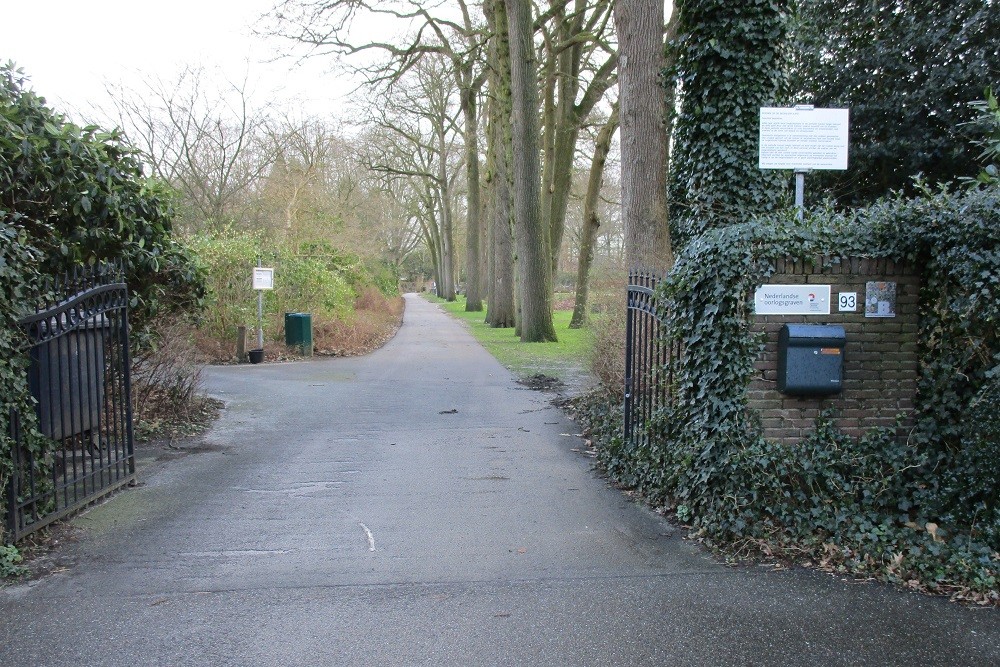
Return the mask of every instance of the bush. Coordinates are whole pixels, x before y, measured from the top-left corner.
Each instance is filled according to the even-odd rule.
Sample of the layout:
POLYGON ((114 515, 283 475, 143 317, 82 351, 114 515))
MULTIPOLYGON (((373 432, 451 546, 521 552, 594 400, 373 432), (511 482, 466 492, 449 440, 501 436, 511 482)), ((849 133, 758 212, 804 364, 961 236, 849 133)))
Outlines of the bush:
POLYGON ((156 321, 152 327, 156 334, 155 343, 132 358, 132 381, 133 417, 138 421, 150 422, 161 419, 181 420, 190 416, 198 403, 202 380, 202 366, 204 359, 194 346, 192 325, 183 318, 175 316, 156 321))
POLYGON ((256 320, 256 294, 252 288, 251 273, 263 243, 260 233, 235 233, 229 228, 215 235, 197 235, 187 239, 186 243, 206 276, 207 295, 205 313, 200 325, 209 340, 228 346, 235 335, 236 326, 249 326, 256 320))
POLYGON ((47 106, 44 99, 28 89, 23 73, 8 66, 0 68, 0 152, 0 219, 23 233, 23 242, 37 250, 38 269, 48 275, 57 275, 80 266, 106 262, 121 262, 131 291, 130 322, 140 344, 148 322, 159 314, 198 308, 204 293, 202 281, 195 264, 173 237, 173 193, 165 184, 144 178, 138 154, 117 131, 107 133, 96 126, 79 127, 47 106))
POLYGON ((21 564, 23 558, 17 548, 11 545, 6 545, 0 544, 0 578, 15 577, 27 574, 27 569, 21 564))
POLYGON ((273 262, 276 272, 276 289, 265 294, 266 309, 270 321, 276 325, 270 329, 276 333, 283 330, 283 314, 287 312, 311 312, 315 321, 348 317, 353 310, 355 290, 338 270, 320 258, 289 255, 282 252, 273 262))
POLYGON ((590 361, 591 371, 601 384, 620 401, 624 397, 625 357, 623 348, 626 326, 626 312, 624 301, 627 280, 625 270, 620 270, 605 270, 597 273, 593 276, 589 294, 589 325, 594 334, 594 344, 590 361))
MULTIPOLYGON (((26 386, 27 345, 17 319, 37 303, 51 300, 41 276, 54 276, 80 267, 113 261, 123 266, 130 293, 131 344, 135 350, 142 350, 150 339, 150 323, 156 316, 198 308, 204 293, 202 277, 189 256, 172 237, 173 200, 165 185, 145 179, 136 153, 117 132, 105 132, 95 126, 79 127, 46 105, 44 99, 28 89, 25 74, 11 65, 0 67, 0 356, 6 362, 0 366, 0 488, 6 488, 11 469, 10 415, 16 412, 22 419, 22 444, 40 460, 53 444, 36 432, 34 404, 26 386)), ((0 498, 0 515, 5 515, 3 502, 0 498)))
POLYGON ((366 266, 366 271, 371 277, 371 281, 383 295, 390 297, 399 295, 399 284, 400 280, 399 269, 397 266, 386 262, 369 262, 366 266))
POLYGON ((947 499, 941 504, 954 510, 943 519, 949 524, 969 526, 973 538, 1000 550, 1000 481, 995 473, 995 467, 1000 458, 1000 415, 996 409, 1000 404, 1000 365, 990 371, 984 384, 971 401, 964 423, 960 448, 942 468, 944 472, 940 487, 947 499))
POLYGON ((402 297, 389 298, 384 296, 376 288, 368 288, 356 300, 354 313, 346 318, 321 321, 314 331, 314 347, 317 354, 340 356, 350 356, 367 353, 386 343, 395 333, 401 322, 404 304, 402 297))
POLYGON ((233 357, 236 328, 242 325, 254 332, 257 321, 257 295, 251 284, 251 273, 259 255, 264 265, 275 268, 275 288, 265 292, 265 344, 283 348, 284 313, 289 312, 308 312, 313 316, 314 348, 318 353, 343 354, 369 350, 378 341, 384 341, 387 324, 384 314, 393 322, 389 335, 398 324, 395 312, 398 307, 388 296, 398 294, 398 281, 392 268, 382 264, 367 265, 357 256, 340 251, 326 242, 295 245, 267 239, 260 233, 238 234, 229 229, 219 233, 199 235, 190 239, 189 244, 207 275, 209 303, 199 334, 199 347, 216 360, 229 360, 233 357), (358 310, 371 311, 362 316, 358 310))

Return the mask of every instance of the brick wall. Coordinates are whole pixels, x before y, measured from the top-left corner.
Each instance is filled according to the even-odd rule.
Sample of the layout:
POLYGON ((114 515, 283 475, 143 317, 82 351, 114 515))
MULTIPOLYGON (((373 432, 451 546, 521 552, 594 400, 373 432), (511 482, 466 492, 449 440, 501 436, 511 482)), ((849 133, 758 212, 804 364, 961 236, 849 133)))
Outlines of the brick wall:
POLYGON ((803 316, 757 316, 753 328, 766 333, 766 346, 756 364, 757 375, 750 388, 750 406, 759 411, 767 438, 790 444, 796 442, 813 429, 816 418, 823 409, 834 408, 837 427, 856 436, 874 427, 894 425, 897 414, 912 412, 918 369, 917 337, 919 277, 915 271, 885 259, 837 258, 822 257, 809 262, 788 260, 779 261, 768 284, 831 284, 831 314, 803 316), (846 333, 843 391, 836 395, 810 398, 783 395, 777 391, 777 347, 779 330, 784 323, 835 324, 843 326, 846 333), (865 317, 866 283, 870 281, 896 282, 896 316, 892 318, 865 317), (857 312, 838 312, 839 292, 857 292, 857 312))

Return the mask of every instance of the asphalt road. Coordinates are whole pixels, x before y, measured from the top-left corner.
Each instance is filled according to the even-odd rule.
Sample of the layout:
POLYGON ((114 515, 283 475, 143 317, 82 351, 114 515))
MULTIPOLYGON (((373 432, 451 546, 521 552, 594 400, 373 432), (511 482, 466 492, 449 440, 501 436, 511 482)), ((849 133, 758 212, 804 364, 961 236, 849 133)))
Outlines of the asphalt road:
POLYGON ((0 665, 707 665, 1000 665, 1000 612, 972 609, 878 585, 853 583, 815 572, 726 567, 714 561, 660 518, 631 502, 593 471, 574 426, 543 394, 520 387, 462 328, 430 303, 410 296, 403 328, 385 348, 367 357, 207 369, 208 390, 228 403, 224 415, 208 435, 172 461, 146 464, 142 484, 75 519, 77 538, 56 549, 61 571, 0 590, 0 665))

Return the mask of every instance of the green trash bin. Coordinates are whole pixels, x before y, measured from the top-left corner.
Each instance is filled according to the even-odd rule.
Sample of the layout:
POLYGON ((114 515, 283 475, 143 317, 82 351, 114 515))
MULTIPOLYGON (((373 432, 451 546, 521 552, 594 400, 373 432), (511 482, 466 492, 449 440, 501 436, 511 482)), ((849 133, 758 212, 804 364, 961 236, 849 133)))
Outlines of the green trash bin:
POLYGON ((285 313, 285 342, 287 346, 298 348, 299 353, 308 356, 313 355, 313 343, 311 313, 302 313, 294 312, 292 313, 285 313))

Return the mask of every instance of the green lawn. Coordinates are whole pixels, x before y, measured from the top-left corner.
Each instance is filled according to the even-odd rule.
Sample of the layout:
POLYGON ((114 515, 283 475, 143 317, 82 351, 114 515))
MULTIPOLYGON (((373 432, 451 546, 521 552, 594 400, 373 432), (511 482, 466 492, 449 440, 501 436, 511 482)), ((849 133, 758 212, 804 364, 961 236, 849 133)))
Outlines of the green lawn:
POLYGON ((573 329, 568 328, 572 313, 569 309, 554 311, 553 319, 558 341, 553 343, 523 343, 516 337, 512 328, 500 329, 489 327, 485 322, 485 312, 471 313, 465 311, 465 297, 460 295, 454 303, 424 292, 423 297, 432 302, 438 304, 451 315, 464 322, 477 340, 503 365, 520 378, 531 376, 539 373, 558 378, 570 384, 576 384, 585 380, 589 374, 587 370, 592 346, 592 336, 589 328, 573 329))

